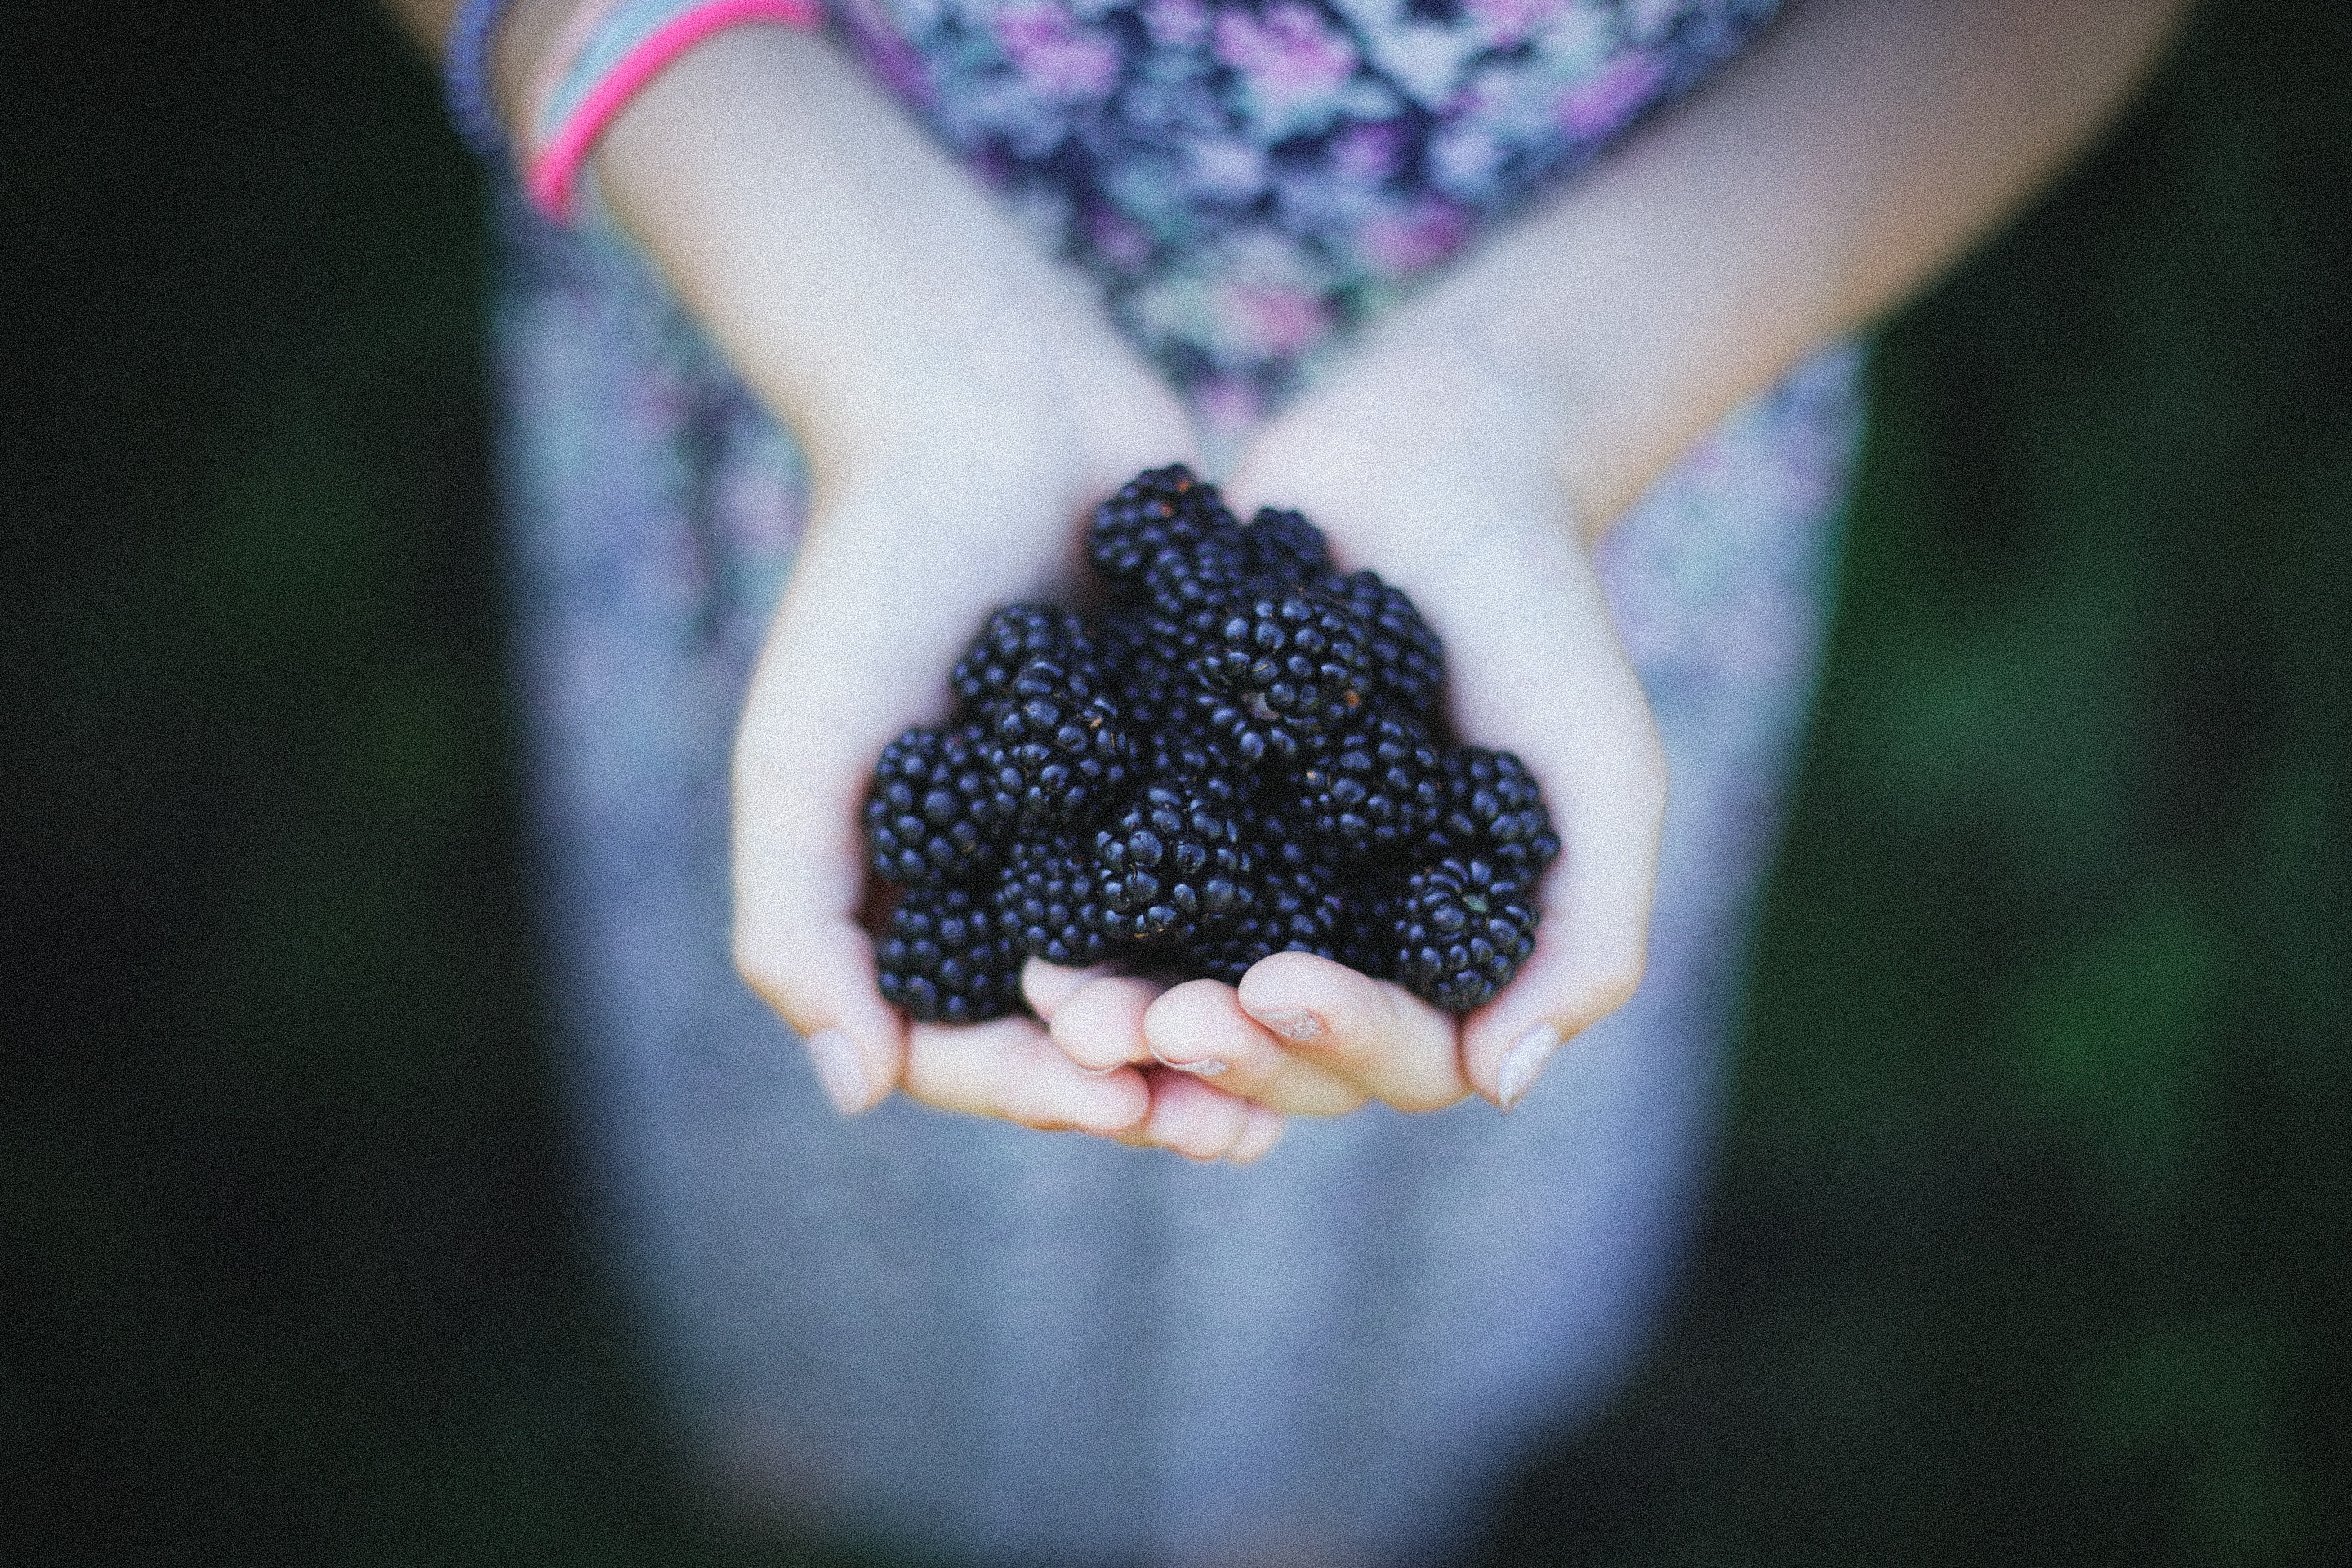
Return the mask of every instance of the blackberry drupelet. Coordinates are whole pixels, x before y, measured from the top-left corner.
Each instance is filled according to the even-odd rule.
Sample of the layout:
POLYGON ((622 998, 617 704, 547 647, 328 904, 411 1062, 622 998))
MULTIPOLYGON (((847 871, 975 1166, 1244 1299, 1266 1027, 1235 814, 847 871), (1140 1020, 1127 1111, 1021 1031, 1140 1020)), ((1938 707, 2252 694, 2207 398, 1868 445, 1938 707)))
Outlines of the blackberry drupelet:
POLYGON ((1439 855, 1485 858, 1530 880, 1559 854, 1560 842, 1552 829, 1539 788, 1516 754, 1465 745, 1450 751, 1444 758, 1448 801, 1427 837, 1430 847, 1439 855))
POLYGON ((912 886, 935 887, 974 875, 992 864, 1008 844, 1018 799, 992 784, 982 732, 969 727, 951 732, 922 728, 908 730, 887 747, 877 763, 864 811, 868 865, 877 879, 912 886))
POLYGON ((1108 912, 1100 903, 1097 879, 1089 856, 1075 837, 1055 837, 1024 840, 1013 845, 993 896, 999 929, 1023 955, 1038 957, 1056 964, 1079 968, 1099 963, 1108 954, 1108 912))
POLYGON ((1046 658, 1066 668, 1087 671, 1095 658, 1093 645, 1081 619, 1073 613, 1043 605, 1018 604, 1000 608, 988 620, 952 670, 949 682, 956 694, 972 711, 1012 695, 1014 679, 1030 661, 1046 658))
POLYGON ((1446 779, 1440 754, 1423 729, 1411 718, 1381 712, 1342 739, 1329 756, 1302 769, 1297 783, 1300 810, 1322 841, 1347 858, 1411 853, 1423 843, 1447 800, 1446 779))
POLYGON ((1483 1005, 1500 991, 1532 951, 1538 911, 1523 883, 1485 859, 1444 859, 1409 879, 1394 919, 1395 978, 1446 1012, 1465 1012, 1483 1005))
POLYGON ((988 708, 984 721, 988 741, 983 757, 992 781, 1014 800, 1018 826, 1024 830, 1075 825, 1084 819, 1097 802, 1122 790, 1128 780, 1129 747, 1116 704, 1094 691, 1091 679, 1047 658, 1029 660, 1013 679, 1008 697, 988 708))
POLYGON ((982 1022, 1008 1015, 1019 1003, 1018 975, 1022 956, 1003 937, 987 903, 964 889, 914 888, 904 894, 876 949, 882 996, 919 1021, 961 1025, 982 1022))
POLYGON ((1199 930, 1236 917, 1247 895, 1243 884, 1251 867, 1232 814, 1219 809, 1192 780, 1153 781, 1119 816, 1095 835, 1093 852, 1101 901, 1106 910, 1105 934, 1124 941, 1187 941, 1199 930))

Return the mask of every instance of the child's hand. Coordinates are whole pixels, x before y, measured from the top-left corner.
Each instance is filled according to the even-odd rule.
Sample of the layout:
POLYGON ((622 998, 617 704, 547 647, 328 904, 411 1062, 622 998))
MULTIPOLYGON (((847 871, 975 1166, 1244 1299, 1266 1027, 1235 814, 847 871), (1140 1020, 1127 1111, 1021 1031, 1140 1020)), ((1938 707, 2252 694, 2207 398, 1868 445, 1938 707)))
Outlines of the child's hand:
POLYGON ((1488 372, 1459 335, 1401 328, 1377 340, 1325 388, 1298 404, 1252 445, 1226 491, 1244 516, 1260 503, 1297 507, 1325 528, 1343 567, 1372 567, 1411 594, 1447 645, 1450 714, 1464 741, 1517 752, 1543 786, 1565 848, 1539 885, 1542 915, 1533 955, 1496 1001, 1457 1021, 1401 988, 1306 954, 1266 958, 1234 987, 1197 980, 1163 991, 1131 979, 1065 977, 1030 989, 1057 1043, 1087 1068, 1156 1061, 1212 1076, 1217 1088, 1290 1113, 1331 1116, 1374 1097, 1408 1111, 1443 1108, 1475 1089, 1505 1107, 1517 1100, 1557 1046, 1625 1002, 1642 973, 1665 784, 1663 755, 1642 690, 1618 642, 1555 465, 1557 419, 1538 397, 1488 372))
MULTIPOLYGON (((824 1087, 845 1113, 866 1110, 896 1088, 938 1107, 1049 1129, 1076 1129, 1206 1158, 1255 1159, 1281 1134, 1281 1116, 1176 1074, 1083 1070, 1025 1016, 963 1028, 908 1023, 878 995, 871 938, 858 919, 868 897, 860 806, 877 754, 904 727, 940 718, 944 672, 990 611, 1009 600, 1066 597, 1080 575, 1076 542, 1088 507, 1139 468, 1184 452, 1188 431, 1161 384, 1137 366, 1097 380, 1087 397, 1065 399, 1038 385, 1000 388, 979 407, 937 391, 907 390, 907 440, 875 447, 824 486, 744 709, 736 757, 736 953, 743 976, 805 1037, 824 1087)), ((1024 350, 1056 356, 1052 342, 1024 350)))

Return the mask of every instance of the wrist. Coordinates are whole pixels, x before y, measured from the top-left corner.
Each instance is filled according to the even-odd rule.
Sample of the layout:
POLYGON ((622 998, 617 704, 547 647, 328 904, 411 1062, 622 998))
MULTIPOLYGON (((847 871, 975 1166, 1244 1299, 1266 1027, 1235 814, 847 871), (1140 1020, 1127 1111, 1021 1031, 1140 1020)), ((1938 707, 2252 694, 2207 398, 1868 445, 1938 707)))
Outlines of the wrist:
POLYGON ((530 146, 532 101, 543 70, 559 38, 595 0, 511 0, 491 50, 493 104, 508 146, 519 166, 527 159, 530 146))

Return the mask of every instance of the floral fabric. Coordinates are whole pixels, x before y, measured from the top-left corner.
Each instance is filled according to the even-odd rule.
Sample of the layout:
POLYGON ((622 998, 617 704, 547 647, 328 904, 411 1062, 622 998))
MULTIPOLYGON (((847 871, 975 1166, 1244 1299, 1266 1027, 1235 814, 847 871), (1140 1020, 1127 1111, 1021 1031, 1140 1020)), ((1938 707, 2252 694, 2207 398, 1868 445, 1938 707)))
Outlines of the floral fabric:
POLYGON ((839 0, 840 21, 880 76, 982 173, 1009 192, 1053 245, 1096 273, 1120 323, 1218 424, 1244 426, 1294 384, 1308 352, 1370 312, 1738 48, 1778 8, 1776 0, 839 0))

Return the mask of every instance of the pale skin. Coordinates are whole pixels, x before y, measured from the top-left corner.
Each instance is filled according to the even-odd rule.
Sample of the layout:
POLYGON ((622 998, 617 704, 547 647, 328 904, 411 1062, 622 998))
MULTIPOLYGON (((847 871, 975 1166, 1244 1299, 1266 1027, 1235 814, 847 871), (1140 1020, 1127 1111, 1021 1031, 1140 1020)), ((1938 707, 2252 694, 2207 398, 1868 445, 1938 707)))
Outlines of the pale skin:
MULTIPOLYGON (((765 26, 724 33, 687 54, 620 115, 592 162, 604 200, 808 452, 814 492, 802 553, 746 700, 736 752, 735 952, 742 975, 803 1037, 835 1105, 856 1114, 897 1091, 949 1110, 1245 1163, 1270 1150, 1291 1115, 1341 1116, 1376 1099, 1408 1112, 1439 1110, 1475 1093, 1508 1108, 1559 1047, 1624 1003, 1640 981, 1668 778, 1647 705, 1609 621, 1590 547, 1687 444, 1822 343, 1868 323, 1911 294, 2050 177, 2118 105, 2179 18, 2179 0, 1791 0, 1788 16, 1738 62, 1528 219, 1486 241, 1349 348, 1317 390, 1255 435, 1223 479, 1237 510, 1295 505, 1323 526, 1343 567, 1371 567, 1409 590, 1448 647, 1450 718, 1465 740, 1517 752, 1541 783, 1566 847, 1543 881, 1536 952, 1499 998, 1458 1020, 1391 986, 1307 954, 1276 954, 1232 986, 1028 967, 1024 990, 1036 1015, 962 1029, 908 1024, 876 992, 857 813, 872 759, 899 729, 940 716, 943 670, 996 605, 1080 592, 1080 531, 1088 508, 1140 468, 1202 455, 1185 410, 1110 329, 1084 281, 1056 266, 828 39, 765 26)), ((576 0, 521 0, 499 44, 502 103, 526 102, 540 55, 576 0)), ((428 41, 447 28, 449 0, 403 0, 394 7, 428 41)))

